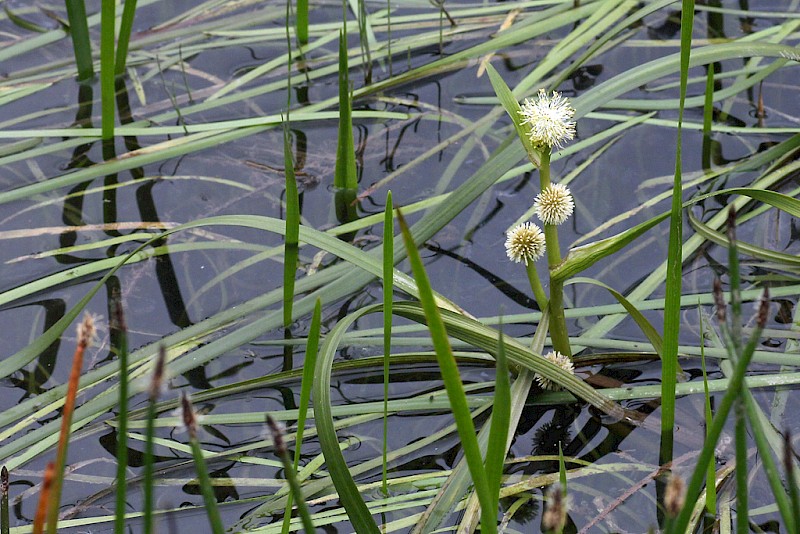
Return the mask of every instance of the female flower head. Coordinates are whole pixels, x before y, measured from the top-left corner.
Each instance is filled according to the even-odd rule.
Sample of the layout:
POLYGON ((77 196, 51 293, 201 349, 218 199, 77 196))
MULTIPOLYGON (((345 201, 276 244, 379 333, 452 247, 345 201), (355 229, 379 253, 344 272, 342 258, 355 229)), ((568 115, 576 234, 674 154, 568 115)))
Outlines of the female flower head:
MULTIPOLYGON (((569 373, 574 375, 574 367, 570 358, 556 351, 552 351, 543 357, 569 373)), ((534 377, 542 389, 546 390, 555 391, 561 389, 560 385, 545 377, 537 373, 534 377)))
POLYGON ((515 262, 523 261, 527 266, 530 261, 534 261, 541 257, 545 251, 545 238, 544 234, 539 227, 531 223, 524 223, 515 227, 507 233, 507 238, 505 245, 508 257, 515 262))
POLYGON ((571 194, 568 188, 561 184, 551 184, 535 197, 534 206, 535 210, 538 217, 544 224, 559 225, 566 221, 572 215, 574 208, 574 202, 571 194))
POLYGON ((542 148, 562 148, 564 142, 574 139, 576 123, 573 119, 575 111, 567 99, 563 98, 560 93, 553 91, 552 97, 548 97, 545 89, 540 89, 538 97, 535 101, 526 99, 522 106, 520 113, 523 119, 521 124, 529 126, 529 138, 533 145, 542 148))

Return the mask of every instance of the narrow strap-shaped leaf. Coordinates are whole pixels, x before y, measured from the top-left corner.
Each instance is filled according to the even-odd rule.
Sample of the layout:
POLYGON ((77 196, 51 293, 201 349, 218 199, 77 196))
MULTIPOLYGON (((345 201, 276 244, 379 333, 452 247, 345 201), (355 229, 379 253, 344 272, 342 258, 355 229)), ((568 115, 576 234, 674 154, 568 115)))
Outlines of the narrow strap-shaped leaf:
POLYGON ((486 456, 485 467, 490 496, 494 499, 495 509, 499 504, 499 494, 503 473, 504 462, 506 455, 506 446, 510 422, 511 388, 503 338, 502 323, 499 330, 498 349, 496 353, 496 370, 493 407, 486 456))
POLYGON ((340 32, 339 47, 339 118, 338 143, 334 173, 334 184, 337 189, 357 189, 357 180, 354 141, 353 142, 351 97, 348 73, 348 59, 346 34, 340 32))
POLYGON ((313 393, 315 412, 315 419, 321 448, 326 461, 327 467, 342 504, 356 532, 367 534, 379 534, 380 530, 371 515, 350 473, 340 448, 334 425, 331 409, 330 385, 331 377, 331 367, 337 348, 349 326, 361 317, 381 308, 373 306, 364 308, 348 316, 337 324, 325 338, 315 367, 313 393))
POLYGON ((292 155, 287 120, 284 124, 283 134, 286 205, 286 219, 284 249, 283 290, 283 328, 288 328, 292 322, 292 306, 294 298, 295 277, 297 268, 297 261, 299 253, 299 227, 300 223, 299 200, 292 155))
POLYGON ((572 279, 565 284, 586 283, 596 285, 605 289, 622 305, 639 327, 650 342, 657 354, 661 357, 663 349, 663 342, 661 337, 657 331, 641 312, 629 301, 623 295, 607 285, 594 279, 582 277, 572 279))
POLYGON ((497 524, 496 520, 497 510, 491 508, 495 501, 490 494, 490 490, 475 430, 457 365, 449 343, 447 331, 439 309, 435 302, 430 284, 419 254, 401 212, 398 209, 398 219, 416 283, 418 287, 420 300, 437 359, 456 423, 463 450, 481 507, 481 524, 482 532, 496 532, 497 524))

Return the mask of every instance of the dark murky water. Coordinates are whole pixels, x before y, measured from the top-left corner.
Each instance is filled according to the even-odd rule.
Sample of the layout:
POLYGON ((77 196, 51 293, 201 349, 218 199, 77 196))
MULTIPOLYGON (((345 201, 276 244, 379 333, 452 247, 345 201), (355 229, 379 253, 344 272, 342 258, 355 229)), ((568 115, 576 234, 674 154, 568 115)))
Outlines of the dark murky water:
MULTIPOLYGON (((44 228, 44 232, 3 239, 1 292, 91 260, 123 255, 137 245, 130 243, 36 259, 28 255, 138 231, 129 222, 144 221, 175 224, 222 214, 255 214, 282 218, 283 174, 282 136, 276 129, 218 147, 0 207, 0 232, 44 228), (98 225, 98 230, 65 231, 64 226, 98 225), (121 186, 113 191, 91 191, 114 182, 121 186), (82 198, 64 196, 84 191, 82 198)), ((525 173, 494 188, 421 249, 435 289, 477 316, 509 315, 532 310, 524 270, 506 260, 503 247, 505 229, 529 207, 538 187, 536 178, 525 173)), ((281 264, 267 260, 207 287, 215 276, 251 256, 252 251, 202 250, 172 254, 124 268, 114 279, 125 301, 131 348, 137 348, 281 285, 281 264)), ((475 64, 458 71, 439 75, 391 91, 394 102, 357 101, 355 107, 415 112, 409 121, 358 121, 356 132, 361 190, 410 164, 427 149, 461 130, 432 111, 420 117, 417 102, 468 121, 478 121, 490 108, 460 103, 463 97, 493 95, 487 78, 475 78, 475 64)), ((564 245, 582 237, 599 223, 633 208, 667 188, 674 168, 674 129, 642 124, 606 151, 570 184, 577 202, 576 216, 561 238, 564 245)), ((227 80, 284 51, 279 43, 201 52, 188 59, 188 94, 183 73, 173 70, 143 81, 145 103, 126 84, 134 120, 170 111, 176 101, 189 124, 278 113, 286 104, 282 91, 209 112, 191 113, 192 105, 216 90, 213 79, 227 80)), ((658 435, 607 422, 581 405, 557 407, 532 406, 526 411, 512 449, 512 457, 557 453, 558 440, 565 444, 564 454, 603 464, 624 461, 656 466, 658 435)), ((338 223, 331 204, 336 132, 335 120, 320 124, 293 124, 294 134, 304 150, 298 151, 303 223, 322 230, 338 223)), ((82 113, 99 125, 99 86, 82 87, 65 78, 37 96, 0 106, 0 128, 67 127, 82 113), (40 117, 19 118, 43 109, 52 111, 40 117)), ((100 279, 96 274, 0 306, 5 354, 17 353, 72 306, 100 279)), ((628 43, 603 55, 603 63, 588 66, 559 89, 572 97, 630 68, 678 49, 660 44, 679 36, 666 11, 651 15, 628 43)), ((255 342, 171 381, 171 387, 195 391, 283 370, 284 349, 255 342)), ((473 148, 448 184, 441 181, 461 145, 459 140, 390 183, 396 205, 406 205, 459 185, 484 163, 484 153, 473 148)), ((4 164, 0 184, 4 191, 50 178, 135 148, 120 138, 111 150, 94 141, 39 158, 4 164)), ((107 487, 114 474, 114 432, 97 424, 79 435, 70 450, 70 463, 85 462, 77 473, 103 478, 68 482, 63 502, 75 505, 107 487)), ((35 363, 1 383, 0 410, 66 381, 74 339, 68 336, 49 348, 35 363)), ((667 228, 661 227, 611 261, 601 262, 585 273, 625 293, 666 258, 667 228)), ((778 71, 763 84, 769 126, 798 127, 797 68, 778 71)), ((297 393, 296 382, 202 406, 213 413, 285 409, 297 393)), ((610 476, 602 491, 578 485, 573 504, 579 527, 632 485, 610 476)), ((696 449, 702 430, 702 406, 700 397, 680 400, 677 456, 696 449)), ((797 252, 794 222, 784 218, 742 228, 744 239, 771 241, 777 250, 797 252)), ((339 376, 334 402, 381 400, 383 386, 373 373, 339 376)), ((495 65, 512 87, 543 54, 542 43, 527 43, 509 49, 495 65)), ((446 416, 394 417, 391 447, 399 447, 448 424, 446 416)), ((435 368, 397 367, 393 379, 398 397, 424 393, 437 385, 435 368)), ((454 436, 401 465, 410 474, 453 465, 456 440, 454 436)), ((584 370, 629 384, 658 383, 658 365, 637 363, 584 370)), ((686 293, 708 291, 713 263, 724 258, 720 250, 709 249, 694 257, 686 269, 686 293)), ((203 439, 209 451, 260 439, 262 428, 218 425, 203 439)), ((762 144, 786 139, 787 136, 716 136, 723 159, 732 160, 754 153, 762 144)), ((381 300, 380 286, 374 284, 348 299, 326 304, 325 325, 330 328, 346 312, 381 300)), ((348 453, 349 463, 377 456, 380 427, 374 423, 349 429, 363 444, 348 453)), ((7 73, 71 53, 63 40, 2 66, 7 73)), ((316 102, 337 92, 334 74, 294 91, 293 102, 316 102)), ((219 231, 219 239, 269 246, 282 243, 274 234, 229 227, 219 231)), ((604 523, 606 530, 643 533, 654 516, 624 512, 604 523)), ((605 291, 572 285, 565 295, 576 308, 610 302, 605 291)), ((737 95, 729 112, 732 123, 752 126, 756 94, 737 95)), ((684 173, 701 169, 700 132, 685 132, 684 173)), ((16 473, 13 493, 37 482, 46 459, 40 456, 16 473)), ((193 486, 161 490, 161 506, 201 502, 193 486)), ((154 21, 170 18, 165 1, 142 9, 135 30, 146 31, 154 21)), ((540 522, 535 499, 515 516, 519 532, 536 531, 540 522)), ((513 479, 554 469, 552 463, 520 462, 506 470, 513 479)), ((655 510, 653 490, 638 492, 620 507, 626 510, 655 510)), ((216 475, 247 478, 268 476, 250 467, 218 463, 216 475)), ((554 176, 565 176, 591 155, 581 152, 554 162, 554 176)), ((359 216, 383 212, 385 186, 361 202, 359 216)), ((90 368, 110 359, 107 330, 90 356, 90 368)), ((87 515, 106 514, 112 497, 104 494, 85 503, 87 515)), ((584 119, 579 122, 580 139, 610 126, 604 120, 584 119)), ((633 321, 625 321, 612 332, 616 339, 642 339, 633 321)), ((443 43, 447 55, 487 37, 488 30, 474 38, 443 43)), ((108 318, 108 295, 101 290, 88 309, 108 318)), ((722 27, 729 38, 742 35, 742 21, 724 16, 722 27)), ((264 495, 262 487, 230 487, 231 498, 264 495)), ((26 499, 16 513, 20 525, 33 516, 33 499, 26 499)), ((431 61, 439 52, 434 48, 412 54, 413 66, 431 61)), ((665 204, 635 214, 627 225, 643 221, 667 208, 665 204)), ((466 380, 490 380, 490 370, 475 368, 464 371, 466 380)), ((337 19, 339 5, 314 11, 318 21, 337 19)), ((657 417, 658 404, 636 401, 628 406, 657 417)), ((371 231, 358 233, 357 240, 366 249, 380 238, 371 231)), ((250 508, 248 503, 222 509, 231 521, 250 508)), ((572 319, 570 329, 578 333, 596 319, 572 319)), ((750 2, 752 10, 776 10, 778 2, 750 2)), ((531 326, 511 325, 508 334, 530 336, 531 326)), ((351 78, 358 87, 363 83, 362 71, 352 63, 351 78)), ((376 354, 378 349, 353 347, 349 356, 376 354)), ((164 137, 139 137, 141 147, 164 141, 164 137)), ((731 178, 727 186, 747 184, 752 174, 731 178)), ((690 109, 685 119, 699 123, 702 110, 690 109)), ((773 24, 771 19, 753 18, 756 30, 773 24)), ((133 444, 131 469, 138 472, 140 458, 133 444)), ((651 488, 645 471, 628 474, 651 488)), ((697 31, 701 36, 709 20, 698 14, 697 31)), ((359 328, 378 327, 378 318, 367 318, 359 328)), ((486 151, 494 149, 500 139, 486 136, 486 151)), ((170 241, 170 245, 200 238, 189 234, 170 241)), ((395 68, 405 69, 405 54, 397 54, 395 68)), ((0 29, 12 33, 20 31, 5 20, 0 29)), ((720 67, 724 73, 742 66, 731 62, 720 67)), ((174 2, 175 14, 193 4, 174 2)), ((647 313, 654 324, 661 324, 660 313, 647 313)), ((303 251, 300 260, 310 264, 313 253, 303 251)), ((696 341, 696 333, 687 329, 686 342, 696 341)), ((295 333, 302 336, 307 325, 296 324, 295 333)), ((659 118, 674 119, 674 112, 661 112, 659 118)), ((696 375, 694 360, 685 371, 696 375)), ((280 69, 266 81, 281 79, 280 69)), ((192 476, 184 468, 173 476, 192 476)), ((797 297, 786 299, 790 311, 797 297)), ((387 75, 378 67, 377 79, 387 75)))

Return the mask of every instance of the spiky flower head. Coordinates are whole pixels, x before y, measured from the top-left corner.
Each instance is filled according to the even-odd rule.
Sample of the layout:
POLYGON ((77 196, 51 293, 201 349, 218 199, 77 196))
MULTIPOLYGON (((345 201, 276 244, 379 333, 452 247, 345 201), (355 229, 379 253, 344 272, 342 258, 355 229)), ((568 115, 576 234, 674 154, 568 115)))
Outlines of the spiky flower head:
MULTIPOLYGON (((574 367, 570 358, 557 351, 552 351, 546 355, 545 358, 570 374, 574 374, 574 367)), ((537 373, 535 375, 535 379, 543 390, 555 391, 560 390, 561 386, 550 379, 537 373)))
POLYGON ((537 100, 526 99, 521 107, 520 113, 523 119, 521 124, 529 126, 529 138, 533 145, 542 148, 562 148, 564 142, 574 139, 576 123, 573 119, 575 112, 568 99, 562 97, 560 93, 553 91, 552 97, 549 97, 544 89, 540 89, 537 100))
POLYGON ((515 262, 523 261, 527 267, 529 261, 535 261, 543 255, 545 251, 545 237, 543 232, 536 224, 529 223, 523 223, 515 227, 507 233, 507 238, 505 245, 508 257, 515 262))
POLYGON ((537 216, 544 224, 559 225, 566 221, 572 215, 574 208, 574 202, 571 194, 568 188, 561 184, 551 184, 537 195, 534 201, 534 206, 537 216))

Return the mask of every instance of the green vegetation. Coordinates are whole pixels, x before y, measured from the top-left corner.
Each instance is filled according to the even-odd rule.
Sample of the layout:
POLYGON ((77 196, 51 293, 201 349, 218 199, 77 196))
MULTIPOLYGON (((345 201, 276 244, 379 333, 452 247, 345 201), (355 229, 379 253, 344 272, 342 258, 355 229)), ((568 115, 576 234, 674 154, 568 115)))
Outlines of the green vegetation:
POLYGON ((22 3, 3 5, 0 91, 0 213, 5 281, 0 290, 0 308, 8 334, 0 374, 8 401, 0 413, 0 533, 103 530, 155 533, 171 522, 207 525, 209 532, 309 532, 329 526, 343 532, 648 532, 798 532, 800 517, 794 390, 800 381, 800 328, 796 309, 800 287, 795 221, 800 217, 800 126, 796 91, 800 61, 800 0, 780 0, 770 12, 694 0, 532 0, 490 3, 348 1, 338 4, 203 1, 182 11, 164 0, 69 1, 54 11, 22 3))

